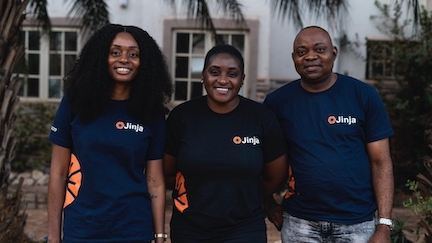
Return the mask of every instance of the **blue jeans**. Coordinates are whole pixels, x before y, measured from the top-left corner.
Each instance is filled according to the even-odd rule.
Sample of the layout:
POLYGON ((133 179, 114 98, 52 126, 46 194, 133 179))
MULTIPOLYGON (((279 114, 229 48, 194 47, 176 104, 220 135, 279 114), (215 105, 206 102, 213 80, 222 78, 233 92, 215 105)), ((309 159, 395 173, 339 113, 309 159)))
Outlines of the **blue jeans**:
POLYGON ((340 224, 322 221, 310 221, 294 217, 285 212, 284 213, 284 219, 281 231, 282 243, 367 243, 370 237, 374 234, 376 226, 374 219, 360 223, 351 225, 340 224))

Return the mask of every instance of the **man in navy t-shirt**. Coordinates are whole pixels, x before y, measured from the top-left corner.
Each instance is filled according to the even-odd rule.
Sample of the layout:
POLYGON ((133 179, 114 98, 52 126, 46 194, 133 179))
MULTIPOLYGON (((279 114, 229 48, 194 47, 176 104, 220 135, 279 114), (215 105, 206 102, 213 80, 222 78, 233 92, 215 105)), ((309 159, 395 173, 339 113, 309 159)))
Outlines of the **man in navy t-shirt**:
POLYGON ((281 123, 288 146, 290 169, 288 188, 281 207, 268 202, 265 206, 270 219, 281 232, 283 243, 291 242, 390 242, 390 231, 392 227, 391 214, 393 199, 393 172, 388 139, 393 133, 385 108, 377 92, 372 86, 351 77, 335 73, 332 70, 338 51, 332 42, 328 32, 318 26, 311 26, 300 31, 294 42, 292 57, 300 79, 289 83, 267 96, 264 103, 276 113, 281 123))

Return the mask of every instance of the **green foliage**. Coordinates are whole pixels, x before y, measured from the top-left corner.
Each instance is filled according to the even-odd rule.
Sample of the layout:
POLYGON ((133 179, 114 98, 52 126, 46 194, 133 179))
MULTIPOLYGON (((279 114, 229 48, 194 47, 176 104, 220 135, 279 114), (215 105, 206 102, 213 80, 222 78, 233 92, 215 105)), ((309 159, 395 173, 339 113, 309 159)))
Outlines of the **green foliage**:
MULTIPOLYGON (((406 36, 406 30, 409 26, 410 20, 402 20, 401 4, 398 0, 393 7, 376 1, 375 4, 381 12, 381 16, 372 16, 371 19, 377 21, 383 21, 377 27, 380 31, 388 36, 392 41, 382 43, 383 46, 374 46, 375 50, 368 51, 378 55, 377 50, 385 49, 390 51, 385 53, 387 61, 393 65, 397 88, 389 95, 382 96, 392 123, 395 134, 391 139, 392 158, 395 166, 395 174, 407 176, 413 179, 417 173, 424 171, 424 167, 422 166, 423 156, 425 152, 424 139, 424 133, 426 122, 432 115, 432 37, 432 15, 423 8, 420 17, 420 24, 414 32, 410 36, 406 36)), ((396 186, 403 186, 407 178, 401 177, 396 177, 396 186)), ((382 83, 376 87, 383 94, 386 88, 382 83)))
POLYGON ((409 229, 410 228, 405 227, 405 221, 399 218, 397 218, 393 220, 394 222, 394 228, 391 232, 391 242, 394 243, 411 243, 411 241, 407 240, 403 232, 404 231, 406 231, 410 233, 413 233, 413 230, 409 229))
POLYGON ((418 182, 409 180, 408 181, 406 185, 413 193, 414 191, 415 198, 410 198, 403 202, 403 206, 409 208, 425 222, 426 224, 431 225, 432 223, 432 197, 430 196, 423 196, 418 187, 418 182))
MULTIPOLYGON (((377 29, 388 37, 389 41, 371 42, 367 39, 369 57, 373 56, 375 60, 385 60, 385 67, 392 71, 383 75, 387 78, 391 78, 395 81, 378 80, 377 87, 386 106, 395 134, 390 139, 390 143, 395 175, 395 185, 399 188, 405 187, 414 195, 403 203, 403 206, 411 209, 420 219, 419 225, 426 231, 424 238, 425 242, 432 242, 432 233, 428 230, 432 224, 432 183, 430 179, 432 175, 432 158, 424 156, 431 152, 432 147, 425 138, 425 134, 432 133, 432 18, 432 14, 422 7, 419 24, 408 36, 411 20, 402 18, 406 16, 402 11, 401 1, 396 0, 392 6, 375 1, 375 5, 382 13, 378 16, 371 16, 371 21, 377 21, 377 29), (389 82, 395 84, 392 90, 388 88, 389 82)), ((391 238, 393 243, 405 242, 403 222, 399 222, 399 226, 392 232, 391 238)))
POLYGON ((25 103, 20 105, 17 114, 17 119, 14 131, 15 136, 17 140, 16 153, 12 166, 12 170, 17 171, 24 171, 30 169, 41 169, 49 164, 51 152, 51 145, 47 139, 49 132, 49 127, 53 120, 56 112, 56 106, 48 104, 38 103, 25 103))

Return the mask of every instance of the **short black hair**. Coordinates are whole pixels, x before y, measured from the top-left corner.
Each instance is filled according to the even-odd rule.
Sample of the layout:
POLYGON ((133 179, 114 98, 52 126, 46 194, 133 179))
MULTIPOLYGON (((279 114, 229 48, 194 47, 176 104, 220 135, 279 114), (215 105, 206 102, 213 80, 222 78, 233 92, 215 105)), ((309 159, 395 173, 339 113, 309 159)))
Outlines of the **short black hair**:
POLYGON ((232 56, 237 59, 238 63, 239 64, 241 73, 244 74, 244 59, 242 55, 239 50, 234 47, 234 46, 226 44, 221 44, 215 46, 207 52, 205 59, 203 69, 203 73, 211 61, 211 59, 219 54, 228 54, 232 56))
POLYGON ((138 44, 140 51, 140 64, 137 75, 131 82, 129 113, 134 117, 142 121, 146 121, 151 120, 160 115, 165 114, 167 110, 165 105, 170 100, 172 93, 172 84, 166 61, 164 56, 156 42, 147 32, 140 28, 135 26, 127 26, 116 24, 107 24, 92 35, 83 48, 77 61, 72 69, 64 78, 64 92, 71 104, 72 112, 78 116, 81 122, 86 123, 94 119, 108 110, 114 83, 108 72, 108 58, 111 42, 119 32, 128 32, 133 36, 138 44))

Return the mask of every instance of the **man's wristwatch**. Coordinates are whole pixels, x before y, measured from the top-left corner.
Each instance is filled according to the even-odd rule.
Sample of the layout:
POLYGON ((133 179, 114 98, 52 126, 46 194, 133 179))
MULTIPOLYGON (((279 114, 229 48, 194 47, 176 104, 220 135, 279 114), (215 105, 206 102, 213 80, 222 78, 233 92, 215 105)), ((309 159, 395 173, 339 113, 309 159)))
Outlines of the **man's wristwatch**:
POLYGON ((381 224, 386 225, 391 229, 389 230, 393 230, 394 226, 394 224, 392 220, 390 219, 384 218, 380 218, 377 220, 377 224, 381 224))
POLYGON ((155 239, 159 238, 163 238, 165 242, 168 236, 166 233, 157 233, 159 234, 154 234, 154 237, 155 239))

